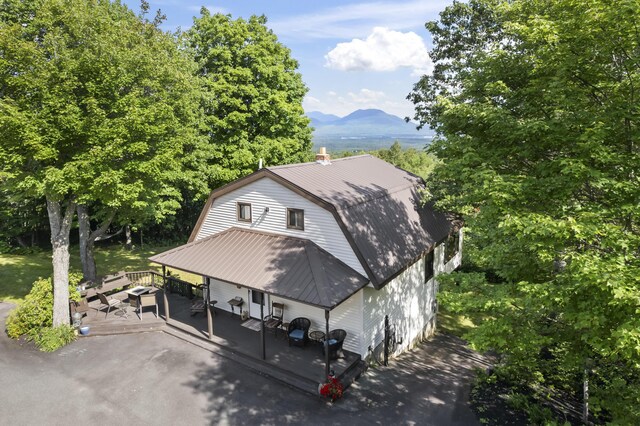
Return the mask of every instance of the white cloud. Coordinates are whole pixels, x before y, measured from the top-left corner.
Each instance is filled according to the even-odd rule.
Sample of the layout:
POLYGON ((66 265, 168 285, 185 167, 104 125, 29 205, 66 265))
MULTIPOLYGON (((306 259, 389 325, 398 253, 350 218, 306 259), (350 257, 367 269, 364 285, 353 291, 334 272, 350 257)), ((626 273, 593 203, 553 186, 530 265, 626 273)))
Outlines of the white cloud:
POLYGON ((420 36, 413 32, 404 33, 377 26, 365 40, 355 38, 351 42, 339 43, 325 56, 326 62, 325 66, 330 68, 347 71, 355 71, 359 70, 370 71, 393 71, 399 68, 407 67, 413 69, 413 75, 421 75, 431 72, 432 64, 423 40, 420 36))
POLYGON ((398 29, 409 29, 424 28, 424 23, 430 19, 435 18, 437 13, 450 4, 452 0, 413 0, 404 2, 400 1, 387 2, 383 1, 354 4, 326 9, 319 12, 293 16, 271 21, 269 25, 279 36, 292 37, 298 39, 321 38, 340 38, 345 39, 357 37, 363 37, 375 26, 381 26, 398 29))
POLYGON ((364 88, 357 92, 358 93, 348 92, 349 98, 354 102, 362 104, 367 104, 381 100, 386 97, 383 91, 376 91, 364 88))

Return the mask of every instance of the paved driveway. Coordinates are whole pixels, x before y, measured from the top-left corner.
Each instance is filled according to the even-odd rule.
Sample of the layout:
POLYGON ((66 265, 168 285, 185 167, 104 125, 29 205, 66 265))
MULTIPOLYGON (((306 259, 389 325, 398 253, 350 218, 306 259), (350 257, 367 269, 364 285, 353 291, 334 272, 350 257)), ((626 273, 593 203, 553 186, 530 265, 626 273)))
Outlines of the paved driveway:
MULTIPOLYGON (((469 386, 473 366, 483 366, 484 360, 466 348, 458 339, 442 335, 403 356, 390 367, 371 370, 350 388, 344 399, 332 405, 259 375, 230 360, 160 332, 84 338, 52 354, 41 353, 30 345, 8 339, 5 333, 0 334, 0 424, 67 424, 71 423, 161 425, 194 424, 371 424, 472 425, 478 422, 467 406, 469 386)), ((11 306, 0 302, 0 324, 4 324, 4 319, 11 306)))

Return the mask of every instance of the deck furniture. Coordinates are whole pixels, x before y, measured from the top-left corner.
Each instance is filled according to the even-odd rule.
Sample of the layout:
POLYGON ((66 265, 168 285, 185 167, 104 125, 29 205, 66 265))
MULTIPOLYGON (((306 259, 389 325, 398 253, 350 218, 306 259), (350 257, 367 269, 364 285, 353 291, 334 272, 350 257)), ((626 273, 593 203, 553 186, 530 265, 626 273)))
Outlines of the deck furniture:
MULTIPOLYGON (((204 313, 206 305, 206 302, 202 299, 194 299, 191 304, 190 311, 191 316, 193 316, 200 312, 204 313)), ((217 304, 217 300, 213 300, 210 302, 210 306, 213 307, 217 304)), ((214 309, 212 312, 213 315, 217 315, 214 309)))
POLYGON ((117 299, 111 298, 107 298, 103 293, 97 293, 101 304, 96 309, 96 317, 98 312, 107 307, 107 311, 105 317, 105 319, 112 308, 116 309, 120 309, 121 301, 117 299))
POLYGON ((292 344, 300 346, 305 346, 309 338, 308 333, 311 323, 309 319, 301 317, 299 317, 290 321, 287 332, 289 347, 292 344))
POLYGON ((243 297, 237 296, 234 298, 229 300, 228 302, 231 308, 231 316, 233 316, 235 307, 238 307, 240 312, 242 312, 242 307, 244 303, 244 302, 242 298, 243 297))
POLYGON ((318 343, 322 343, 323 342, 325 337, 325 333, 321 331, 313 331, 309 333, 309 338, 314 342, 318 343))
POLYGON ((90 309, 87 299, 84 297, 82 297, 79 302, 78 302, 71 300, 69 301, 70 307, 70 312, 71 314, 78 313, 85 315, 90 309))
POLYGON ((330 359, 334 360, 338 358, 342 350, 343 343, 346 337, 347 333, 344 329, 337 329, 329 332, 328 336, 324 343, 323 348, 323 355, 325 350, 328 350, 330 359))
POLYGON ((103 278, 102 283, 95 287, 87 288, 86 291, 86 297, 89 298, 93 297, 100 293, 107 293, 119 288, 125 288, 129 287, 132 283, 129 279, 124 271, 121 271, 115 274, 108 275, 103 278))
POLYGON ((158 306, 156 298, 156 292, 153 293, 144 293, 139 296, 138 311, 138 315, 141 321, 142 319, 142 311, 144 307, 155 307, 155 315, 158 319, 158 306))
POLYGON ((271 313, 264 317, 265 328, 272 331, 276 334, 281 325, 283 320, 284 310, 284 303, 273 302, 271 308, 271 313))

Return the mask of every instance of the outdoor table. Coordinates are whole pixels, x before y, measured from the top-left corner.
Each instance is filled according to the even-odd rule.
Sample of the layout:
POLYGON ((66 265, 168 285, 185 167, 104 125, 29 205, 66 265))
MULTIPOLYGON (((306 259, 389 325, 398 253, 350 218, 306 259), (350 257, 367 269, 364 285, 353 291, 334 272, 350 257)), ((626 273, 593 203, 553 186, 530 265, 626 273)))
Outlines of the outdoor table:
POLYGON ((135 298, 136 302, 136 306, 140 306, 140 295, 144 294, 149 293, 154 289, 153 287, 137 286, 136 287, 126 290, 125 292, 128 296, 130 300, 135 298))
POLYGON ((325 333, 321 331, 313 331, 309 333, 309 338, 313 341, 317 343, 321 343, 324 341, 325 337, 325 333))

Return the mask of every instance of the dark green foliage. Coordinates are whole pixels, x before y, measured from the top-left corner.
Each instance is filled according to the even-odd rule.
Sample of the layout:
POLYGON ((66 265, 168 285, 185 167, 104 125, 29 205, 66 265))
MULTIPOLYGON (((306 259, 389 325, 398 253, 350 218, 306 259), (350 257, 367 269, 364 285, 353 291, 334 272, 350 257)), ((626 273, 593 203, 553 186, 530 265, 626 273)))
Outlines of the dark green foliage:
POLYGON ((430 193, 443 209, 459 212, 466 221, 466 248, 473 263, 498 275, 498 283, 488 283, 484 274, 460 273, 442 281, 443 299, 450 311, 487 316, 487 320, 467 335, 477 348, 496 350, 505 355, 504 370, 517 382, 558 387, 579 397, 585 363, 592 363, 590 403, 594 414, 623 423, 640 423, 640 225, 638 219, 640 192, 640 122, 637 88, 640 84, 640 34, 635 26, 640 18, 640 4, 634 0, 621 2, 557 0, 504 1, 479 0, 451 5, 441 16, 441 21, 427 24, 434 37, 435 73, 420 80, 410 97, 417 105, 417 119, 439 131, 429 150, 441 160, 428 181, 430 193))
MULTIPOLYGON (((23 302, 10 313, 6 321, 7 333, 10 337, 16 339, 24 335, 31 339, 35 339, 40 334, 42 329, 51 328, 52 324, 53 300, 53 290, 51 278, 40 278, 34 282, 31 290, 23 302)), ((76 288, 83 275, 76 273, 71 273, 69 287, 70 298, 76 301, 80 301, 80 295, 76 288)), ((49 331, 48 334, 57 333, 57 331, 49 331)), ((65 334, 61 330, 60 334, 65 334)))
POLYGON ((403 149, 398 141, 395 141, 393 145, 388 149, 382 149, 375 151, 371 151, 371 154, 402 169, 408 171, 425 179, 431 172, 436 163, 435 157, 424 151, 419 151, 413 148, 403 149))
POLYGON ((255 171, 261 157, 266 165, 276 165, 303 161, 308 158, 311 144, 311 132, 308 118, 303 114, 302 101, 307 89, 297 71, 298 63, 290 55, 290 50, 280 43, 275 35, 266 25, 267 21, 264 16, 233 20, 229 15, 216 14, 212 15, 203 7, 200 18, 194 18, 194 24, 186 34, 187 42, 200 68, 198 73, 202 81, 202 101, 205 117, 204 130, 208 139, 195 160, 208 185, 209 190, 255 171))
POLYGON ((70 325, 63 325, 56 327, 45 327, 40 329, 33 337, 34 342, 39 349, 44 352, 52 352, 72 342, 76 339, 76 330, 70 325))

